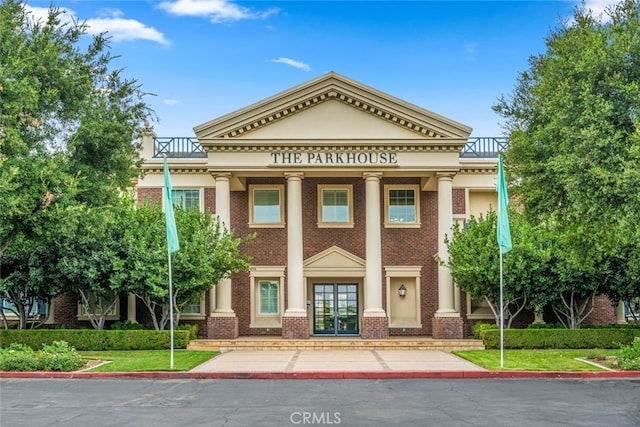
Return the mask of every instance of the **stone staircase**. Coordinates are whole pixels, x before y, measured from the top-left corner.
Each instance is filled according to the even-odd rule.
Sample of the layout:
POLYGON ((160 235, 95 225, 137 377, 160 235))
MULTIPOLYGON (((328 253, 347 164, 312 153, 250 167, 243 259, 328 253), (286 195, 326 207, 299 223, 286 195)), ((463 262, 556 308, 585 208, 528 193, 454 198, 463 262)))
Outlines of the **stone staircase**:
POLYGON ((484 346, 482 340, 468 339, 434 339, 427 337, 411 337, 393 338, 381 340, 367 340, 356 337, 351 338, 337 337, 312 337, 306 340, 296 340, 280 339, 276 337, 243 337, 236 339, 201 339, 191 340, 187 348, 191 350, 204 350, 225 352, 235 350, 363 350, 444 350, 448 351, 455 350, 483 350, 484 346))

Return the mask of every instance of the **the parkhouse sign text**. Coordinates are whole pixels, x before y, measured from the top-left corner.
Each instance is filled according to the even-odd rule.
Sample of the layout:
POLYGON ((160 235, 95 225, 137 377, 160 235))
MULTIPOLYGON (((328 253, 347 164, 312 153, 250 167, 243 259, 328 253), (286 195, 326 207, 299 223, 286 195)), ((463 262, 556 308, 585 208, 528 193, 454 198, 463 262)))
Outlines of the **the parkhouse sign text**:
POLYGON ((308 165, 321 165, 325 164, 336 165, 342 164, 347 165, 378 164, 397 164, 397 154, 394 152, 352 152, 325 151, 321 152, 272 152, 271 157, 274 164, 280 164, 287 165, 291 164, 308 165))

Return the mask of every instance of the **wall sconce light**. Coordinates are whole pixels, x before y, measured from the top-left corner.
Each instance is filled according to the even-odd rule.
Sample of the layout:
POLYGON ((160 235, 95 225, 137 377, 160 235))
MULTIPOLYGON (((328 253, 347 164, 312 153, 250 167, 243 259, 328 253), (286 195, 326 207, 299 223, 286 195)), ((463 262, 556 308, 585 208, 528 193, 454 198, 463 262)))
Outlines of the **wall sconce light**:
POLYGON ((405 297, 406 295, 407 290, 403 283, 401 285, 398 290, 398 293, 400 297, 405 297))

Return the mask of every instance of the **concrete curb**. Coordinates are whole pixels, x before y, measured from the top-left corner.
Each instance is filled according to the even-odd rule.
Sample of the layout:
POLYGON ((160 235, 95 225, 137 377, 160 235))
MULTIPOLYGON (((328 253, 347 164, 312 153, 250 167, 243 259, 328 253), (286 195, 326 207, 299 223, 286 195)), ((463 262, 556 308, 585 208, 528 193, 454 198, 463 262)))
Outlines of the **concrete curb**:
POLYGON ((173 372, 169 371, 143 372, 40 372, 0 372, 0 378, 27 379, 94 379, 98 378, 109 379, 132 379, 136 378, 149 379, 302 379, 306 380, 311 379, 487 379, 491 378, 500 379, 533 379, 537 378, 548 379, 635 379, 640 378, 640 371, 570 372, 542 371, 400 371, 348 372, 342 371, 320 372, 173 372))

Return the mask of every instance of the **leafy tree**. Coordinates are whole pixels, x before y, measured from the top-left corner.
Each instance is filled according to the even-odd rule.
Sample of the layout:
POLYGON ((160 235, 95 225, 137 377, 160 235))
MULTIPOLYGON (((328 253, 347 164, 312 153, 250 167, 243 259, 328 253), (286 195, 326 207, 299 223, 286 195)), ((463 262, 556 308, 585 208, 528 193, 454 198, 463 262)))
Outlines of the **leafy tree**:
MULTIPOLYGON (((449 255, 449 266, 454 280, 459 287, 473 298, 483 299, 488 303, 498 326, 500 315, 500 277, 499 250, 496 239, 497 214, 491 210, 485 216, 473 217, 463 226, 456 224, 453 229, 452 239, 447 239, 449 255)), ((546 304, 549 298, 550 278, 548 274, 550 253, 537 232, 518 212, 511 210, 510 215, 513 249, 503 256, 503 290, 505 327, 509 328, 516 317, 523 309, 546 304)))
POLYGON ((640 230, 636 227, 628 227, 626 232, 618 241, 618 245, 613 253, 608 257, 607 264, 609 268, 611 279, 609 284, 606 288, 605 292, 611 301, 624 301, 629 309, 632 318, 635 323, 640 326, 640 248, 637 243, 640 238, 640 230))
MULTIPOLYGON (((240 251, 241 244, 251 241, 252 237, 236 238, 219 222, 214 220, 210 213, 202 213, 195 209, 186 210, 176 207, 175 213, 180 246, 180 250, 172 254, 172 272, 173 304, 175 308, 175 324, 179 322, 180 311, 188 303, 199 302, 203 294, 222 279, 231 277, 236 272, 249 270, 250 265, 247 258, 240 251)), ((130 273, 129 291, 135 293, 144 303, 149 310, 156 329, 164 329, 170 320, 168 293, 168 267, 164 213, 159 204, 151 205, 146 203, 130 213, 130 225, 126 227, 127 231, 126 239, 128 250, 127 269, 130 273), (156 315, 160 310, 160 318, 156 315)))
POLYGON ((607 292, 613 286, 629 286, 632 291, 638 288, 637 276, 623 275, 624 280, 614 277, 621 272, 620 265, 626 265, 629 272, 637 271, 637 256, 625 249, 630 224, 638 224, 640 219, 640 117, 638 110, 640 97, 640 1, 624 0, 606 10, 607 20, 595 15, 583 5, 576 8, 573 19, 564 22, 546 37, 546 53, 530 57, 528 70, 520 74, 513 93, 508 97, 501 97, 494 107, 495 111, 505 118, 510 144, 506 156, 507 171, 514 184, 512 191, 522 205, 527 216, 534 221, 553 225, 561 243, 554 251, 557 288, 563 290, 554 307, 569 327, 578 327, 589 311, 590 303, 597 293, 606 293, 613 298, 623 297, 624 292, 607 292), (620 261, 620 256, 625 253, 635 258, 620 261))
POLYGON ((506 128, 510 135, 510 146, 506 154, 510 174, 518 183, 513 189, 528 215, 535 218, 552 218, 560 224, 576 221, 587 235, 599 230, 606 231, 622 217, 638 217, 640 196, 637 190, 640 183, 640 142, 638 104, 640 97, 640 3, 636 0, 627 0, 607 10, 612 20, 604 23, 584 8, 577 8, 573 20, 564 23, 546 38, 547 52, 529 59, 530 69, 521 73, 513 93, 509 98, 502 97, 493 109, 507 119, 506 128))
MULTIPOLYGON (((51 6, 47 19, 38 21, 27 11, 24 0, 5 0, 0 3, 0 262, 10 263, 2 257, 12 244, 25 244, 25 248, 17 248, 14 254, 23 253, 25 249, 39 247, 41 243, 29 241, 46 235, 53 211, 81 202, 93 207, 116 202, 120 193, 138 174, 138 135, 144 120, 152 113, 144 102, 137 81, 123 78, 121 70, 113 70, 108 39, 104 34, 87 39, 85 24, 69 20, 63 10, 51 6)), ((4 295, 10 300, 16 296, 30 294, 31 290, 17 288, 4 295)), ((19 281, 12 280, 4 284, 18 287, 19 281)), ((23 263, 29 260, 24 252, 23 263)))
POLYGON ((0 299, 11 303, 11 305, 3 305, 2 318, 5 330, 8 326, 6 311, 18 317, 18 329, 25 329, 30 322, 31 327, 38 327, 46 320, 36 315, 34 320, 32 315, 39 302, 47 303, 59 291, 54 284, 48 282, 48 286, 40 286, 39 281, 32 279, 37 273, 37 266, 40 262, 36 255, 41 249, 32 247, 38 242, 32 239, 25 239, 23 235, 17 235, 15 244, 8 248, 2 259, 3 263, 0 273, 0 299))
POLYGON ((65 217, 60 223, 60 232, 51 236, 46 245, 46 252, 39 254, 41 265, 39 278, 43 281, 59 284, 61 291, 77 293, 80 303, 92 326, 97 329, 103 329, 107 317, 117 303, 119 295, 126 291, 128 280, 128 273, 125 267, 127 254, 123 244, 125 224, 122 219, 130 204, 126 199, 117 206, 97 207, 89 207, 78 205, 66 210, 65 217))

